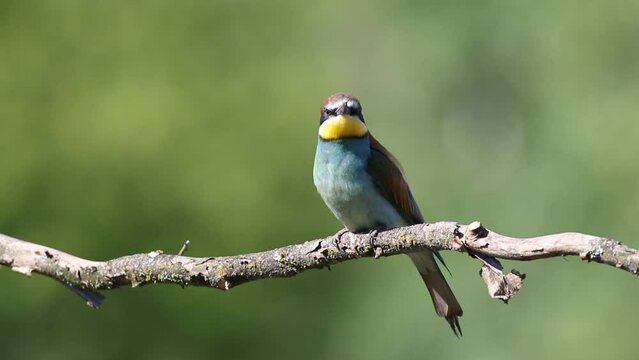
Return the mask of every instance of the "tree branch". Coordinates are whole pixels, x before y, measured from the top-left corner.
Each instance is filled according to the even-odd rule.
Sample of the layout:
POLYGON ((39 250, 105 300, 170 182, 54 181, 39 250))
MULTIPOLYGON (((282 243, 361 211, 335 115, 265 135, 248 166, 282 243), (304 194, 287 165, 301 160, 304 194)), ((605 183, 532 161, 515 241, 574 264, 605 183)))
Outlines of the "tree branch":
POLYGON ((319 269, 334 264, 363 257, 393 256, 427 249, 466 252, 482 262, 481 274, 488 287, 490 296, 506 301, 514 295, 522 285, 524 275, 514 270, 505 275, 497 258, 513 260, 532 260, 560 256, 578 256, 584 260, 610 265, 636 275, 639 271, 639 251, 614 240, 578 233, 565 233, 529 238, 515 238, 501 235, 485 229, 478 221, 465 226, 452 222, 439 222, 431 224, 421 224, 370 234, 339 233, 328 237, 257 253, 220 257, 191 257, 180 255, 168 255, 158 251, 121 257, 106 261, 93 261, 84 259, 44 246, 31 243, 0 234, 0 265, 10 266, 14 271, 27 275, 38 273, 58 280, 69 286, 91 291, 117 288, 124 285, 139 286, 154 283, 169 283, 181 285, 205 286, 226 290, 245 282, 267 278, 277 278, 294 276, 308 269, 319 269))

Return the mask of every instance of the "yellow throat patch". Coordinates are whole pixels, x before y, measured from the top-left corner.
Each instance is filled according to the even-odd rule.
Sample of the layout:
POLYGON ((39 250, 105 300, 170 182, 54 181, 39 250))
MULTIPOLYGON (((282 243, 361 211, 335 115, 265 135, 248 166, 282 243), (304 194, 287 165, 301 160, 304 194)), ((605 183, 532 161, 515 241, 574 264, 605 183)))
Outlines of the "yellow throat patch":
POLYGON ((365 135, 368 131, 366 126, 362 121, 355 117, 347 115, 338 115, 327 120, 322 123, 319 129, 319 137, 325 140, 331 140, 352 137, 360 137, 365 135))

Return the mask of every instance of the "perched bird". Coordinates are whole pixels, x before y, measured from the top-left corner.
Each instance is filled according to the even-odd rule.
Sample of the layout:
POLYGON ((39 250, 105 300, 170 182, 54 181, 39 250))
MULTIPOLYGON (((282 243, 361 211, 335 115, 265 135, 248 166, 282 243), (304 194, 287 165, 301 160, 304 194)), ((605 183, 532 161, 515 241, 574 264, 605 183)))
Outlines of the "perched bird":
MULTIPOLYGON (((359 100, 347 93, 336 93, 325 100, 320 109, 319 137, 316 152, 313 173, 314 183, 323 200, 333 213, 344 225, 349 232, 359 233, 383 230, 425 222, 416 203, 397 159, 370 134, 362 114, 362 108, 359 100)), ((462 335, 458 319, 463 312, 451 289, 447 283, 435 259, 435 255, 444 263, 438 252, 428 251, 409 254, 430 293, 437 315, 445 317, 456 336, 462 335)))

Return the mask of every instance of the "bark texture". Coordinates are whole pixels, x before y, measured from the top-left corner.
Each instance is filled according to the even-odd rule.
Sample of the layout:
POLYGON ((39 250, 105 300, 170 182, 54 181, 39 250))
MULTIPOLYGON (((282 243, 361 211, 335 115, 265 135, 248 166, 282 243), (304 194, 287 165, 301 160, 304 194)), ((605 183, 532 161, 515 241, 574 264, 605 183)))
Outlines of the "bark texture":
POLYGON ((260 279, 290 277, 310 269, 319 269, 345 261, 366 257, 390 256, 420 251, 427 248, 435 250, 467 252, 481 262, 481 275, 487 286, 491 297, 507 301, 521 288, 525 276, 514 270, 505 274, 498 259, 531 260, 560 256, 578 256, 584 260, 609 265, 637 275, 639 268, 639 251, 614 240, 580 233, 563 233, 530 238, 515 238, 501 235, 486 229, 479 222, 463 225, 453 222, 438 222, 430 224, 421 224, 370 234, 355 234, 344 232, 331 236, 262 252, 222 257, 192 257, 181 255, 171 255, 156 251, 144 254, 129 255, 105 261, 86 260, 48 247, 20 240, 0 234, 0 265, 5 265, 17 272, 27 275, 37 273, 56 279, 69 286, 88 291, 112 289, 125 285, 134 287, 154 283, 170 283, 185 286, 205 286, 225 290, 246 282, 260 279))

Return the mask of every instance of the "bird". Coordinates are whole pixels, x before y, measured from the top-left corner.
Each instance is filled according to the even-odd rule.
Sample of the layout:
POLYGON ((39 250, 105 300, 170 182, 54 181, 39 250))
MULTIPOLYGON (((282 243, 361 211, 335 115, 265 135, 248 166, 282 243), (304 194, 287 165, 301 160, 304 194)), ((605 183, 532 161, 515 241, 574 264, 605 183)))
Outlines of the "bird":
MULTIPOLYGON (((344 230, 354 233, 368 233, 421 223, 425 221, 408 185, 403 169, 398 161, 370 132, 364 118, 360 101, 349 93, 339 92, 328 97, 321 105, 317 146, 314 160, 313 175, 314 184, 320 196, 337 219, 345 226, 344 230)), ((435 256, 446 266, 441 256, 435 251, 426 250, 408 254, 423 280, 431 297, 436 313, 447 321, 456 336, 462 335, 459 319, 463 313, 462 309, 436 261, 435 256)))

